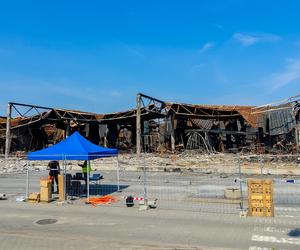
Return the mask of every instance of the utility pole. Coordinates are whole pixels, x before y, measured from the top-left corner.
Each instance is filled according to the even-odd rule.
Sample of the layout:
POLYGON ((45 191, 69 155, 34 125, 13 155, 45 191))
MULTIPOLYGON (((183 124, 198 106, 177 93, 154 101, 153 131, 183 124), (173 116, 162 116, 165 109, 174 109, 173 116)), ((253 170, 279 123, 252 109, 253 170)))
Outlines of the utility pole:
POLYGON ((8 158, 10 153, 11 137, 11 119, 12 107, 11 103, 8 103, 7 110, 6 128, 6 136, 5 153, 5 158, 8 158))

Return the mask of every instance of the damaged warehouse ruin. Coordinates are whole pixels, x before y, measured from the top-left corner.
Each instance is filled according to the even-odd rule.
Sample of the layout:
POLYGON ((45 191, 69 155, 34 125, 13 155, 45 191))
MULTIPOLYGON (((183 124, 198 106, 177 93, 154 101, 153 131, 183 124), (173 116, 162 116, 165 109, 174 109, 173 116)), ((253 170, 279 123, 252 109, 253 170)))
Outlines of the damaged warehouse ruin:
POLYGON ((195 105, 167 102, 139 93, 136 98, 136 108, 128 111, 104 114, 100 114, 70 110, 58 109, 18 103, 8 103, 7 117, 0 117, 0 152, 6 155, 13 154, 21 154, 25 152, 37 150, 54 144, 63 139, 76 130, 94 143, 110 147, 116 147, 121 150, 139 154, 143 152, 173 153, 184 150, 197 150, 202 153, 229 152, 273 153, 280 152, 288 153, 299 152, 300 138, 300 96, 293 97, 272 105, 266 105, 257 107, 247 106, 195 105))

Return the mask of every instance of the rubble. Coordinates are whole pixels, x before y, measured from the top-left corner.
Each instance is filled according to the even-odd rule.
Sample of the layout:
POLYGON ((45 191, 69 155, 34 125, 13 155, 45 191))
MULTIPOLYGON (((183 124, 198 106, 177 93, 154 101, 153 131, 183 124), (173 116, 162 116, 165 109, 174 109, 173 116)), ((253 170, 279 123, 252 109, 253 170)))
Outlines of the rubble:
MULTIPOLYGON (((166 154, 162 155, 153 153, 145 154, 138 158, 136 154, 121 154, 116 158, 104 158, 91 161, 93 171, 116 170, 118 164, 121 173, 127 171, 143 171, 144 167, 148 171, 153 171, 176 172, 180 174, 191 172, 195 174, 202 173, 208 175, 218 173, 221 178, 228 178, 228 174, 238 173, 238 157, 234 154, 217 154, 211 155, 195 154, 194 152, 189 154, 188 153, 180 154, 174 160, 174 155, 170 154, 166 154)), ((300 171, 299 157, 291 155, 287 156, 261 155, 241 155, 239 160, 242 172, 260 174, 261 170, 265 174, 271 173, 274 174, 285 174, 289 175, 300 171)), ((27 161, 23 159, 13 158, 5 159, 0 157, 0 174, 9 173, 26 173, 27 167, 27 161)), ((28 164, 29 171, 46 171, 48 161, 33 161, 28 164)), ((79 161, 67 161, 66 171, 81 171, 81 167, 78 165, 79 161)))

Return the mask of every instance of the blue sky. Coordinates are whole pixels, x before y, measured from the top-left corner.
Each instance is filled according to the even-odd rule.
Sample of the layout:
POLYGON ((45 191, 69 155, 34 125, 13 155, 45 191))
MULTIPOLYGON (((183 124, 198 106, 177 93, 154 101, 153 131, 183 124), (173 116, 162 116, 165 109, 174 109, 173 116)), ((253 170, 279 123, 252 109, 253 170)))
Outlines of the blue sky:
POLYGON ((0 114, 5 114, 7 101, 36 104, 46 106, 81 110, 101 113, 119 111, 134 107, 136 93, 141 92, 164 100, 202 104, 223 104, 260 105, 298 94, 300 79, 300 1, 245 1, 239 0, 157 1, 123 1, 62 1, 14 1, 0 1, 0 114))

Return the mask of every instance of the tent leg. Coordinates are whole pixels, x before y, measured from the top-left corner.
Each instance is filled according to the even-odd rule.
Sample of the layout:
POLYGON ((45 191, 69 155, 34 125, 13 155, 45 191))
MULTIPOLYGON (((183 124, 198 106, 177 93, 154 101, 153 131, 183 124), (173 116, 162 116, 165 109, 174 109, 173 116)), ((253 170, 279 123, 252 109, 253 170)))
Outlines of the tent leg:
POLYGON ((89 184, 90 170, 90 160, 88 160, 87 173, 87 202, 89 202, 90 193, 89 184))
POLYGON ((63 167, 64 165, 63 172, 63 193, 64 195, 63 200, 65 201, 67 196, 66 193, 66 168, 67 164, 66 155, 65 158, 63 162, 63 167))

